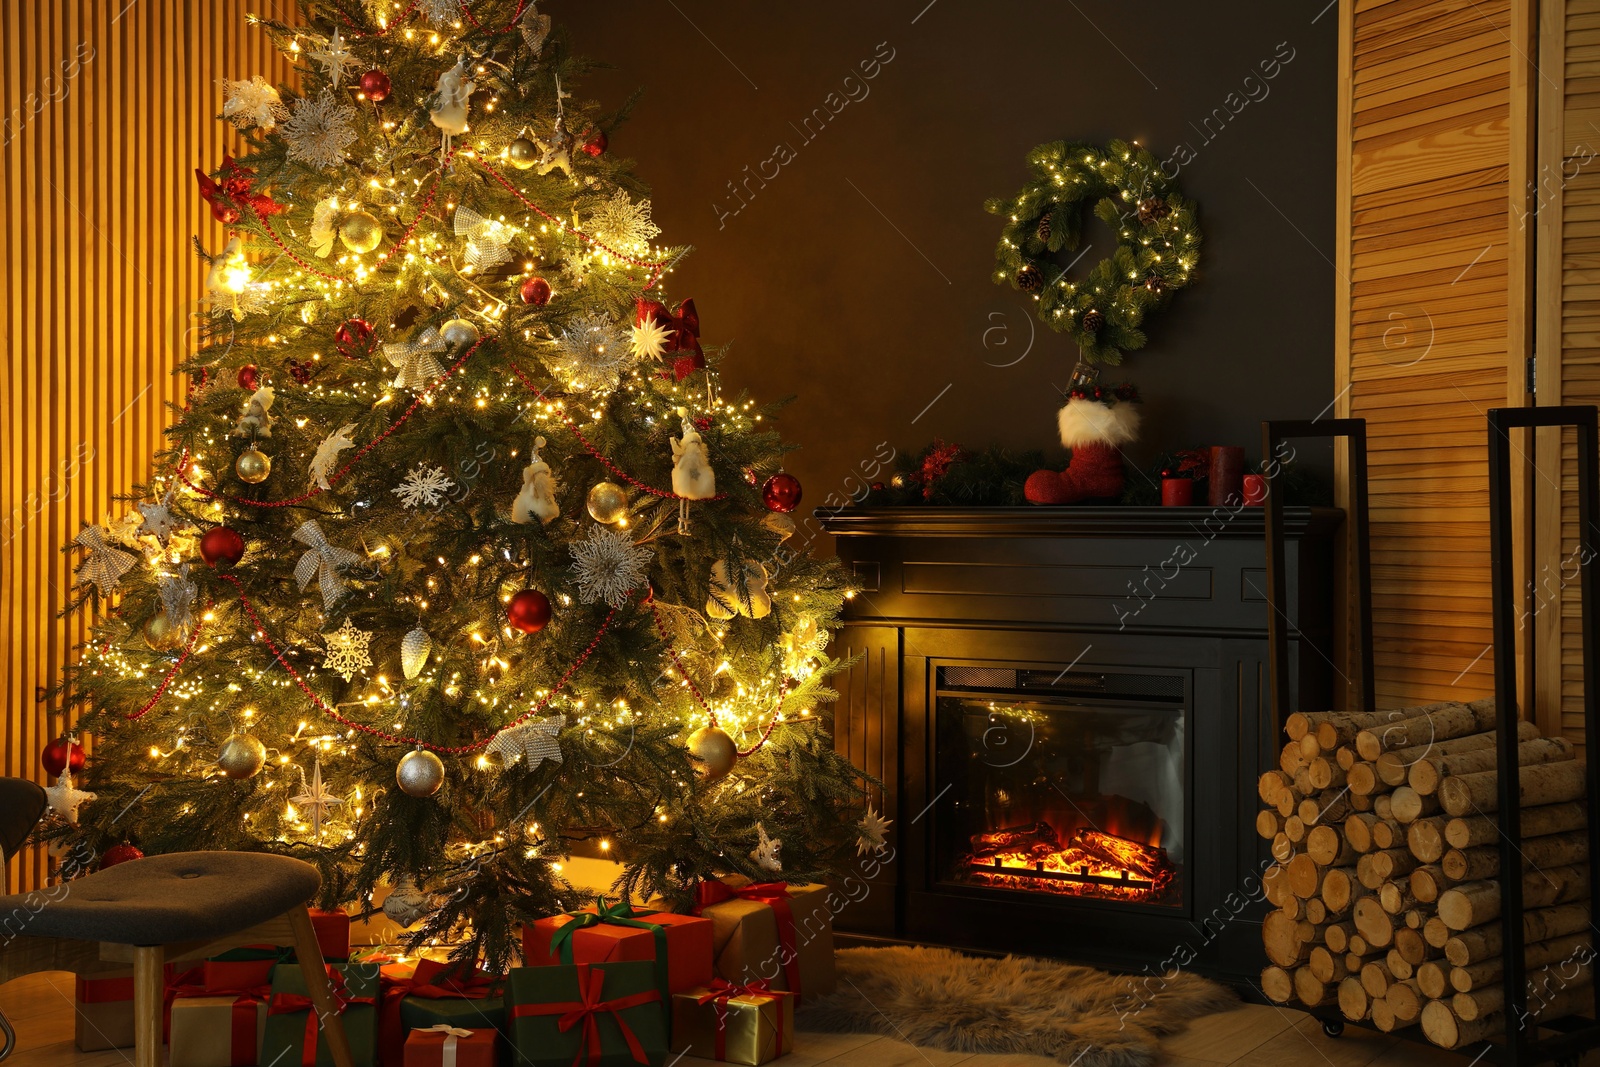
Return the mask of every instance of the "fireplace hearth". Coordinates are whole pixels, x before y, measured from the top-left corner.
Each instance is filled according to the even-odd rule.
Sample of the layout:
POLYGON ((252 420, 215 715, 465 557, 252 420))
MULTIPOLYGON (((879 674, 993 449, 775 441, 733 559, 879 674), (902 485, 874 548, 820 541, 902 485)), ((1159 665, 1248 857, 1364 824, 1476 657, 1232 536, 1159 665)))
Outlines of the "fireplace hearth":
MULTIPOLYGON (((861 658, 842 684, 836 715, 837 746, 886 783, 881 806, 896 822, 894 852, 861 901, 836 920, 841 931, 961 947, 1048 954, 1137 969, 1179 957, 1201 970, 1237 977, 1259 970, 1259 873, 1271 859, 1253 829, 1256 776, 1277 749, 1266 701, 1265 559, 1260 508, 1225 516, 1198 508, 1074 508, 1070 509, 849 509, 822 516, 860 588, 835 651, 861 658)), ((1331 688, 1331 633, 1294 625, 1299 618, 1327 620, 1336 510, 1289 508, 1287 514, 1292 685, 1302 708, 1326 707, 1331 688)))

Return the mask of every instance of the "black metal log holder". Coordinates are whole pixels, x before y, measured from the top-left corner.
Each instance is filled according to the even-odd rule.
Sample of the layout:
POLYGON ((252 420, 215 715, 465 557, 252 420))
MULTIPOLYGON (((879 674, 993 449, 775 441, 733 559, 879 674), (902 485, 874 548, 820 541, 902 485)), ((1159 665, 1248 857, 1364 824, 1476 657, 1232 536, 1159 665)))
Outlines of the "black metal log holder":
MULTIPOLYGON (((1474 1061, 1509 1065, 1576 1064, 1581 1053, 1600 1046, 1600 1024, 1582 1017, 1520 1025, 1528 1006, 1522 883, 1523 873, 1517 721, 1517 603, 1514 576, 1511 461, 1514 446, 1510 431, 1529 428, 1575 426, 1578 440, 1579 532, 1582 656, 1586 738, 1600 738, 1600 695, 1591 676, 1600 606, 1593 565, 1600 565, 1600 419, 1594 406, 1491 409, 1488 414, 1488 436, 1492 598, 1497 739, 1498 806, 1504 1011, 1507 1022, 1503 1044, 1488 1043, 1474 1061), (1553 1031, 1553 1036, 1538 1038, 1537 1028, 1553 1031)), ((1286 439, 1344 437, 1348 445, 1349 500, 1347 511, 1354 567, 1357 638, 1362 665, 1363 710, 1375 710, 1371 608, 1371 568, 1364 419, 1263 422, 1263 454, 1271 460, 1286 439)), ((1269 656, 1273 712, 1281 735, 1289 709, 1287 608, 1281 495, 1270 488, 1266 509, 1269 656)), ((1600 760, 1586 760, 1589 863, 1600 863, 1600 820, 1594 805, 1600 794, 1600 760)), ((1337 1036, 1346 1024, 1341 1015, 1325 1010, 1312 1010, 1330 1036, 1337 1036)), ((1590 868, 1590 917, 1600 916, 1600 884, 1590 868)), ((1411 1041, 1425 1041, 1414 1025, 1395 1034, 1411 1041)))

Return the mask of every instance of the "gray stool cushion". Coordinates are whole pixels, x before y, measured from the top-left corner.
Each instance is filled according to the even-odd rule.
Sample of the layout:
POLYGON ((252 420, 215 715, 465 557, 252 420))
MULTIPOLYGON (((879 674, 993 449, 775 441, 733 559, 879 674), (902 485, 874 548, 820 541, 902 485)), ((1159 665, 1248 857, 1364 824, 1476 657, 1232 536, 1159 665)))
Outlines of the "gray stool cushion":
POLYGON ((29 894, 0 897, 0 915, 8 918, 9 933, 141 945, 161 945, 214 938, 244 930, 308 902, 320 889, 321 879, 316 867, 299 860, 265 853, 225 852, 193 852, 159 855, 125 862, 56 887, 29 894))
POLYGON ((46 809, 46 795, 43 789, 33 782, 16 778, 0 778, 0 864, 15 854, 34 829, 46 809))

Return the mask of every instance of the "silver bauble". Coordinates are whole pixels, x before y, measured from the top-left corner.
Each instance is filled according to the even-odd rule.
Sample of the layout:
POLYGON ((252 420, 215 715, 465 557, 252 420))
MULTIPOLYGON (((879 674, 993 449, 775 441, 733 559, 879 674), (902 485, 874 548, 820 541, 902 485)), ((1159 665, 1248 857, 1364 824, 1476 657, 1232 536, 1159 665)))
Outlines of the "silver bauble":
POLYGON ((419 749, 406 754, 399 762, 396 774, 397 783, 402 791, 411 797, 422 798, 431 796, 438 792, 444 782, 445 768, 439 757, 430 751, 419 749))
POLYGON ((378 218, 363 210, 356 210, 343 217, 338 227, 339 236, 346 247, 355 252, 362 253, 373 251, 381 244, 384 234, 382 225, 378 218))
POLYGON ((221 747, 217 764, 227 777, 240 780, 252 777, 264 766, 267 754, 264 744, 254 736, 243 734, 234 734, 226 738, 221 747))
POLYGON ((519 137, 508 146, 507 153, 507 159, 511 164, 519 169, 528 169, 540 160, 541 156, 540 151, 533 141, 526 137, 519 137))
POLYGON ((718 727, 707 726, 694 731, 687 740, 686 745, 697 775, 703 782, 713 782, 727 775, 734 767, 737 757, 737 749, 731 737, 718 727))
POLYGON ((271 473, 271 458, 258 450, 251 448, 241 453, 236 460, 236 473, 240 480, 248 484, 257 484, 266 480, 271 473))
POLYGON ((628 502, 626 492, 619 486, 608 481, 602 481, 592 488, 587 497, 587 509, 593 520, 606 524, 612 524, 626 516, 628 502))
POLYGON ((402 877, 385 899, 382 908, 383 914, 399 926, 408 928, 436 910, 434 898, 420 889, 410 877, 402 877))
POLYGON ((465 319, 457 318, 446 321, 440 330, 440 337, 445 343, 458 352, 474 344, 479 340, 480 332, 475 324, 465 319))

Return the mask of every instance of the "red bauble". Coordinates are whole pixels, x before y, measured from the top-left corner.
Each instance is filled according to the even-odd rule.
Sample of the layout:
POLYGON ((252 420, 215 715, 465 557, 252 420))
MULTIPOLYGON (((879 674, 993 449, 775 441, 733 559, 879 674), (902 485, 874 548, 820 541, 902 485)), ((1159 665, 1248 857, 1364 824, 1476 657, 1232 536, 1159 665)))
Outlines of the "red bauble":
POLYGON ((547 304, 553 292, 550 285, 543 277, 533 277, 524 281, 520 287, 519 294, 523 303, 534 306, 543 306, 547 304))
POLYGON ((259 382, 259 368, 254 364, 246 364, 237 371, 237 382, 240 388, 252 392, 257 389, 259 382))
POLYGON ((585 138, 582 144, 582 150, 591 157, 598 157, 606 151, 609 142, 606 133, 602 130, 596 130, 585 138))
POLYGON ((207 531, 200 539, 200 551, 203 558, 209 565, 226 567, 231 566, 241 559, 245 550, 244 538, 238 531, 226 526, 217 526, 207 531))
POLYGON ((126 862, 143 858, 145 854, 138 848, 131 844, 125 843, 108 848, 101 856, 100 866, 101 870, 126 862))
POLYGON ((353 360, 361 359, 371 352, 374 329, 370 324, 359 318, 353 317, 341 323, 336 329, 335 334, 338 349, 345 358, 353 360))
POLYGON ((241 214, 237 208, 225 202, 214 202, 211 206, 211 212, 215 220, 226 225, 231 225, 239 221, 241 214))
POLYGON ((786 513, 794 511, 801 499, 802 487, 798 479, 789 474, 781 472, 769 478, 762 487, 762 497, 765 505, 770 511, 786 513))
POLYGON ((81 771, 85 762, 85 753, 82 746, 65 738, 60 738, 46 745, 41 754, 41 763, 50 778, 54 779, 69 769, 75 773, 81 771))
POLYGON ((514 628, 524 633, 532 634, 539 631, 548 623, 552 615, 551 603, 546 594, 537 590, 522 590, 512 596, 507 608, 508 623, 514 628))
POLYGON ((389 96, 392 87, 390 79, 387 74, 377 68, 364 73, 360 80, 360 89, 367 98, 375 102, 381 103, 389 96))

